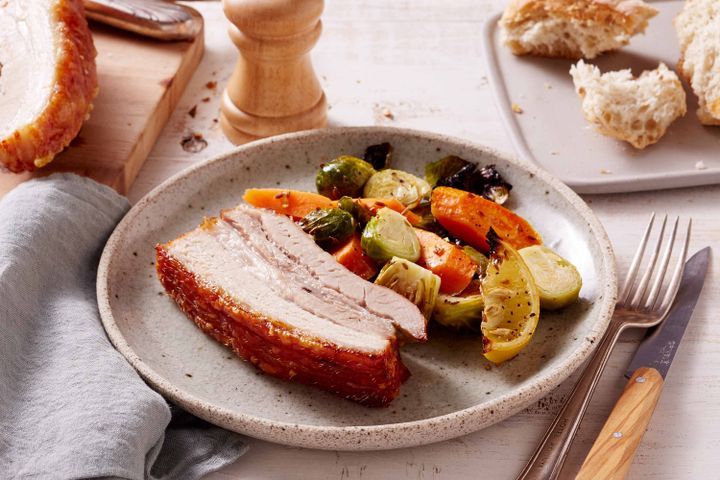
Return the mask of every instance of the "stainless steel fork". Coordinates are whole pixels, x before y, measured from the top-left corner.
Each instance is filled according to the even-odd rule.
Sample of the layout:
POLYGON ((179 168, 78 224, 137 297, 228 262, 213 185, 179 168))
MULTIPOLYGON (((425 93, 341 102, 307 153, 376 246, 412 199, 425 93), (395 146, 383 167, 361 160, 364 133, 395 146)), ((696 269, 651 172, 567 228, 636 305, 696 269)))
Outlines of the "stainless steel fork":
POLYGON ((642 275, 638 280, 640 268, 655 220, 654 212, 633 259, 617 302, 615 312, 607 330, 564 406, 546 433, 528 464, 517 478, 524 480, 553 480, 558 478, 570 447, 611 352, 621 333, 628 328, 648 328, 656 325, 664 320, 676 296, 686 260, 691 231, 692 219, 688 221, 686 235, 680 241, 680 250, 670 282, 664 282, 678 231, 679 216, 675 221, 669 236, 669 241, 665 242, 665 231, 667 223, 667 214, 663 219, 657 241, 642 275), (664 242, 665 247, 657 263, 664 242))

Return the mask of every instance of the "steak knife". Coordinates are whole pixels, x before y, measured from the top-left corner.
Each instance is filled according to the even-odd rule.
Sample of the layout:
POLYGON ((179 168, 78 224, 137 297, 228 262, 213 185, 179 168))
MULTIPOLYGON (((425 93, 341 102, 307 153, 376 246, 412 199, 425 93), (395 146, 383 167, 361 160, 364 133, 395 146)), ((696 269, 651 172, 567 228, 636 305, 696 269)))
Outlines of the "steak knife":
POLYGON ((710 247, 706 247, 697 253, 687 261, 678 293, 675 302, 666 319, 645 337, 635 354, 625 375, 629 379, 623 392, 597 438, 577 475, 576 480, 597 479, 623 479, 632 464, 635 452, 645 432, 660 396, 664 381, 696 304, 704 282, 710 257, 710 247))

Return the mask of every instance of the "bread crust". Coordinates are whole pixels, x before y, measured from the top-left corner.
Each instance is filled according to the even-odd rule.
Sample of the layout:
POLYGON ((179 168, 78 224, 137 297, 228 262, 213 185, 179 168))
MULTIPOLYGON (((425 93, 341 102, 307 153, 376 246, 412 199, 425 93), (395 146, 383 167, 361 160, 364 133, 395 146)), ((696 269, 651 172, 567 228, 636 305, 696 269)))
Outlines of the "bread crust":
POLYGON ((96 52, 86 19, 82 0, 56 0, 52 5, 52 23, 54 31, 56 59, 55 76, 52 89, 48 103, 35 120, 19 128, 0 141, 0 165, 12 172, 32 171, 47 164, 76 137, 92 109, 92 101, 97 96, 98 86, 95 61, 96 52))
MULTIPOLYGON (((511 0, 500 21, 501 26, 508 32, 552 18, 557 20, 577 22, 587 27, 594 26, 601 30, 606 27, 619 28, 628 37, 642 32, 647 27, 648 19, 657 14, 657 10, 639 0, 511 0)), ((529 45, 519 41, 508 39, 507 44, 516 55, 533 55, 551 57, 559 57, 577 60, 584 57, 584 52, 563 42, 529 45)), ((624 40, 616 48, 628 43, 624 40)))
POLYGON ((685 115, 687 109, 685 92, 676 74, 661 63, 657 69, 643 72, 639 77, 634 77, 629 69, 601 74, 597 67, 580 61, 570 69, 577 92, 581 99, 584 116, 601 134, 626 141, 638 149, 643 149, 659 141, 665 134, 669 126, 678 118, 685 115))
POLYGON ((702 125, 715 126, 720 125, 720 92, 716 83, 713 90, 702 77, 708 78, 712 77, 717 78, 720 72, 717 62, 720 50, 720 46, 717 42, 718 37, 711 34, 718 28, 720 9, 714 4, 693 0, 686 0, 683 10, 674 20, 674 25, 678 35, 681 53, 676 67, 679 74, 691 87, 699 101, 697 116, 702 125), (695 76, 697 72, 702 78, 696 82, 695 76))

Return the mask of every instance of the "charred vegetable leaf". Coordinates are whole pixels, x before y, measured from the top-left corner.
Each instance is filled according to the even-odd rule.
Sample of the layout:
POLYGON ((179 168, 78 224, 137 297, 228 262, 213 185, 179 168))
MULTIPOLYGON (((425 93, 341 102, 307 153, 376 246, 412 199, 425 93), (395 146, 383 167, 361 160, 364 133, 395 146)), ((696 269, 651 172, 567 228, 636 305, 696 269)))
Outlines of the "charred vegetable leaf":
POLYGON ((512 185, 505 181, 497 170, 495 165, 489 165, 479 168, 475 176, 474 183, 475 193, 479 193, 488 199, 502 205, 508 198, 512 185))
POLYGON ((375 169, 368 162, 356 157, 347 155, 341 156, 322 166, 316 177, 316 186, 319 193, 332 199, 336 200, 344 196, 359 196, 367 180, 375 173, 375 169))
POLYGON ((317 244, 323 248, 328 249, 341 244, 353 235, 356 224, 354 218, 350 213, 338 208, 328 208, 314 211, 308 214, 300 220, 299 224, 304 231, 312 236, 317 244))
POLYGON ((472 247, 468 245, 462 247, 463 251, 477 264, 478 268, 478 275, 484 276, 487 265, 489 261, 488 257, 483 254, 479 251, 472 247))
POLYGON ((390 167, 392 158, 393 148, 389 142, 368 146, 364 154, 364 160, 372 165, 377 170, 384 169, 390 167))
POLYGON ((403 258, 415 263, 420 257, 420 244, 414 229, 403 215, 385 207, 380 209, 374 217, 369 220, 363 231, 361 242, 362 248, 371 258, 380 263, 384 263, 394 257, 403 258))
POLYGON ((441 282, 439 277, 428 270, 403 258, 393 257, 382 269, 376 278, 375 283, 389 288, 408 299, 417 306, 426 318, 430 318, 435 306, 441 282))
POLYGON ((364 187, 363 196, 367 198, 393 198, 397 200, 405 206, 413 206, 418 204, 429 196, 431 188, 426 181, 409 173, 399 170, 387 169, 376 173, 368 180, 364 187))
POLYGON ((434 162, 428 163, 425 168, 425 177, 427 182, 433 187, 435 187, 441 179, 451 176, 467 165, 474 165, 469 162, 457 156, 450 155, 434 162))
POLYGON ((430 201, 424 200, 411 211, 418 217, 418 221, 413 224, 416 227, 442 235, 446 233, 433 216, 431 210, 430 201))
POLYGON ((507 199, 512 186, 504 180, 493 164, 480 167, 459 157, 450 156, 426 165, 426 178, 432 186, 446 186, 466 191, 480 195, 489 200, 502 205, 507 199))

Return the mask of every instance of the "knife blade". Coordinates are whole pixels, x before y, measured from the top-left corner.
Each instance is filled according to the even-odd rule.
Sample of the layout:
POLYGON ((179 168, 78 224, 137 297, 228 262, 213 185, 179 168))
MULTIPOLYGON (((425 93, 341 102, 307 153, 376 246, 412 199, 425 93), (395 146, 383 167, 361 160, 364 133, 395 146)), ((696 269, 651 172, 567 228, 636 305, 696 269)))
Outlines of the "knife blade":
POLYGON ((668 315, 655 331, 645 338, 632 360, 626 376, 629 380, 597 437, 577 475, 575 480, 616 479, 624 479, 633 461, 635 452, 647 428, 661 394, 666 376, 702 289, 710 256, 710 246, 695 254, 686 262, 679 289, 668 315))
POLYGON ((195 10, 188 6, 157 0, 83 0, 87 18, 128 31, 160 40, 168 41, 191 40, 202 32, 203 24, 202 16, 195 10))
POLYGON ((679 290, 673 305, 666 319, 660 324, 649 332, 642 341, 631 361, 625 376, 628 380, 638 368, 643 367, 654 368, 665 378, 679 346, 700 294, 704 283, 710 257, 711 247, 706 247, 691 257, 686 263, 679 290))

